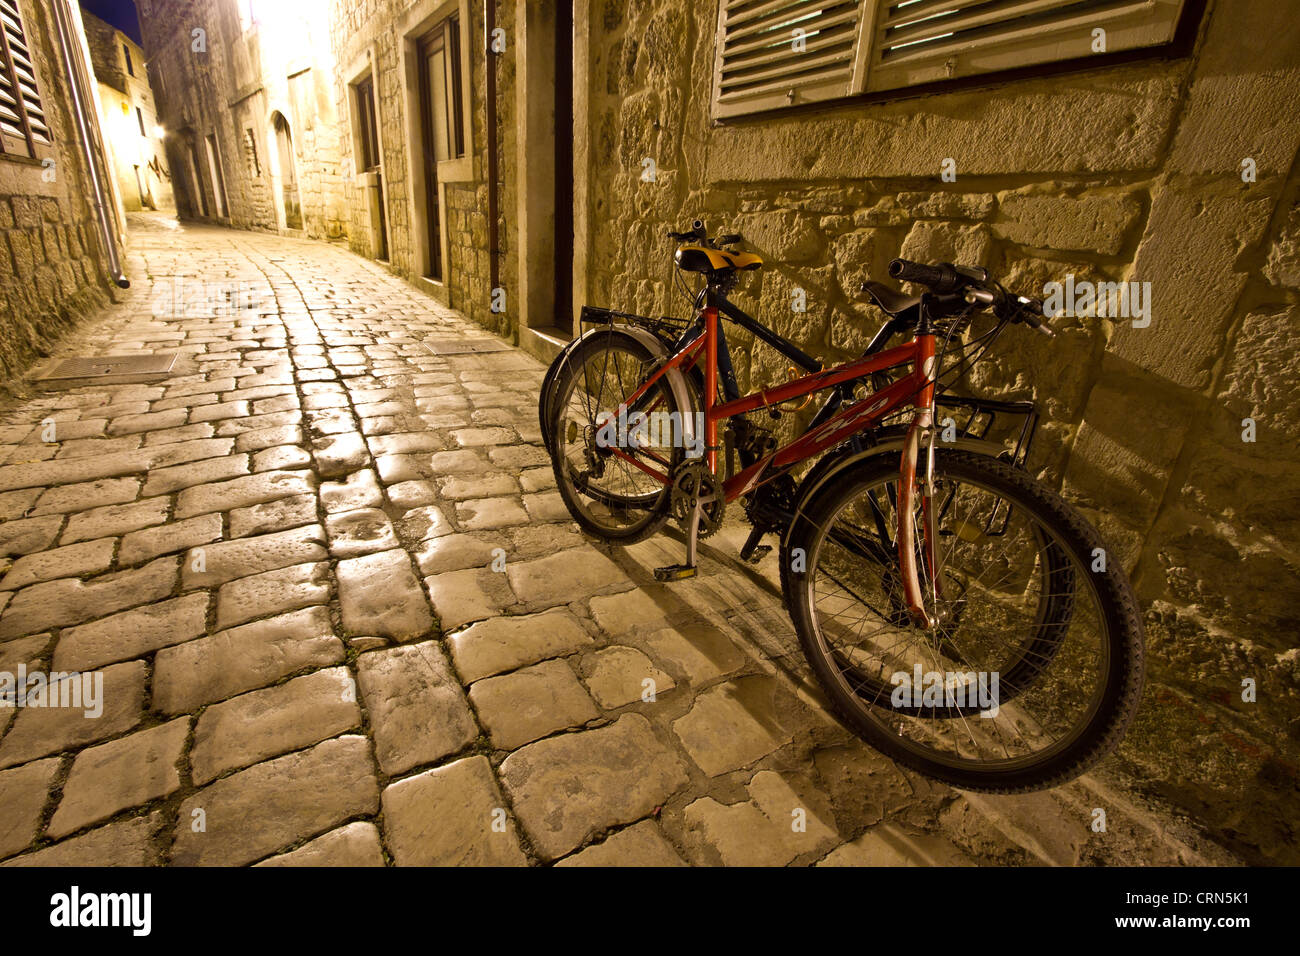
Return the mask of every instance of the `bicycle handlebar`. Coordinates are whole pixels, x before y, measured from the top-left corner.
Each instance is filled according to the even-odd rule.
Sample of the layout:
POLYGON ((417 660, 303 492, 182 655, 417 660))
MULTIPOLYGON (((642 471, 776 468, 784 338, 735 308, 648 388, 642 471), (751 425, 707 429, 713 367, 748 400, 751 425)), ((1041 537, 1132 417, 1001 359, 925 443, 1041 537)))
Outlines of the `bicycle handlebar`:
POLYGON ((951 263, 940 263, 936 265, 927 265, 900 258, 896 258, 889 263, 888 272, 890 276, 901 281, 925 285, 938 294, 948 294, 958 292, 963 287, 963 280, 951 263))
POLYGON ((707 231, 704 222, 698 219, 693 221, 692 226, 689 230, 680 232, 668 231, 667 236, 675 241, 704 241, 707 237, 707 231))
POLYGON ((889 276, 902 281, 924 285, 938 295, 948 295, 965 292, 970 302, 989 306, 997 317, 1023 322, 1049 337, 1054 337, 1055 333, 1043 320, 1043 306, 1040 300, 1012 295, 991 279, 986 269, 956 265, 944 262, 928 265, 896 257, 888 265, 889 276))
POLYGON ((694 241, 704 243, 714 247, 742 242, 744 237, 739 234, 726 234, 717 236, 710 240, 707 233, 707 229, 703 221, 696 219, 692 224, 691 229, 679 232, 671 231, 666 232, 667 237, 678 242, 694 241))

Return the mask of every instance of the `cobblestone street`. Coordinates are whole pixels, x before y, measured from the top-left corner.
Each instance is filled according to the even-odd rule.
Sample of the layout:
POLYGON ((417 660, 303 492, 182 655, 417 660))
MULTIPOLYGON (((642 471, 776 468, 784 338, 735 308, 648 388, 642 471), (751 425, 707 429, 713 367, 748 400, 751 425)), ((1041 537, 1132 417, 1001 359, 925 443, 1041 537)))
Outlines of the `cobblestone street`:
POLYGON ((680 560, 681 542, 671 531, 629 548, 597 546, 579 534, 559 499, 535 417, 543 364, 520 350, 435 357, 422 339, 484 333, 394 276, 337 245, 133 217, 125 299, 81 327, 59 354, 180 353, 165 381, 42 392, 3 408, 0 438, 0 671, 102 673, 102 714, 65 707, 0 707, 0 859, 11 865, 827 864, 1221 863, 1232 859, 1101 772, 1053 792, 1017 797, 967 796, 895 767, 829 718, 806 670, 776 585, 775 558, 751 568, 736 557, 745 528, 732 524, 706 543, 700 577, 670 586, 654 583, 652 568, 680 560), (219 316, 175 315, 174 291, 202 281, 252 292, 256 307, 219 316), (1093 832, 1094 807, 1106 809, 1107 832, 1093 832))

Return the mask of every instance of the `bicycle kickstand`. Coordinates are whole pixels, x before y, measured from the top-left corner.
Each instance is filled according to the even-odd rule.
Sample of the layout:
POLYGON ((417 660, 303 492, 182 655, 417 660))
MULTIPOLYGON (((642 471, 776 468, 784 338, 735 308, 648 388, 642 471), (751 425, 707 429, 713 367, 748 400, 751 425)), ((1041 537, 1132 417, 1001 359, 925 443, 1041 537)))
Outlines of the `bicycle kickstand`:
POLYGON ((697 495, 687 533, 687 554, 685 563, 656 568, 654 574, 655 580, 666 583, 683 580, 695 577, 697 573, 697 550, 698 532, 704 504, 697 495))

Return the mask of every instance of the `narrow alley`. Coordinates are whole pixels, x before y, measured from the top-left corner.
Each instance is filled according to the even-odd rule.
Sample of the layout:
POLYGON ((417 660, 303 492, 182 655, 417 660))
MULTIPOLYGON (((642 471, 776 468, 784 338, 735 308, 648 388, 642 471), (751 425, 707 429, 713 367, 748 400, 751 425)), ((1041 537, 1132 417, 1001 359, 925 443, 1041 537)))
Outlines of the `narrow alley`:
POLYGON ((543 364, 518 350, 435 356, 425 340, 486 335, 481 329, 341 245, 198 225, 134 213, 126 262, 133 287, 61 344, 59 354, 178 353, 168 376, 152 382, 54 390, 9 403, 0 416, 0 670, 102 672, 101 714, 35 706, 0 709, 0 859, 17 865, 292 864, 553 864, 1233 863, 1226 852, 1134 797, 1102 771, 1052 792, 1012 798, 964 795, 894 766, 830 719, 811 685, 776 585, 774 559, 757 568, 738 562, 739 524, 708 541, 700 577, 673 585, 654 584, 652 568, 677 559, 681 541, 671 531, 629 548, 596 547, 577 532, 557 495, 535 417, 543 364), (204 314, 186 315, 178 299, 208 296, 204 314), (1093 830, 1095 807, 1106 808, 1107 831, 1093 830), (227 302, 213 319, 212 294, 227 302))

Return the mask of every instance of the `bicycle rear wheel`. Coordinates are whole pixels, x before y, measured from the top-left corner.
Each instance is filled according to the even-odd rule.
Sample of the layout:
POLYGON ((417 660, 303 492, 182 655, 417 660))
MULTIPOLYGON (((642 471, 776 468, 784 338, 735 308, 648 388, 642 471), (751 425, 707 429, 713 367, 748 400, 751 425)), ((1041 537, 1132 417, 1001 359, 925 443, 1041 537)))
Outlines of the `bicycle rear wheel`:
POLYGON ((629 436, 614 424, 616 452, 601 435, 607 416, 615 415, 622 404, 628 401, 653 369, 656 361, 646 346, 630 335, 615 330, 590 336, 572 352, 554 384, 550 451, 558 489, 571 515, 585 531, 606 539, 630 544, 657 531, 668 519, 670 496, 667 481, 685 454, 671 423, 683 421, 675 397, 664 379, 658 381, 636 406, 650 417, 650 428, 629 436))
POLYGON ((568 363, 571 354, 584 343, 584 339, 579 337, 565 345, 559 354, 548 368, 539 391, 539 403, 538 418, 544 446, 549 453, 552 449, 553 430, 556 409, 555 400, 557 382, 568 363))
POLYGON ((946 450, 936 457, 935 523, 938 530, 938 574, 923 581, 927 612, 940 623, 927 630, 913 624, 903 602, 897 562, 897 459, 867 460, 814 498, 792 527, 783 561, 789 562, 789 608, 806 657, 836 712, 858 735, 903 764, 964 789, 1009 792, 1052 787, 1083 772, 1116 745, 1133 717, 1142 685, 1143 639, 1135 598, 1114 557, 1094 571, 1105 548, 1095 530, 1059 497, 1021 471, 984 456, 946 450))

